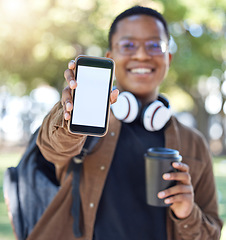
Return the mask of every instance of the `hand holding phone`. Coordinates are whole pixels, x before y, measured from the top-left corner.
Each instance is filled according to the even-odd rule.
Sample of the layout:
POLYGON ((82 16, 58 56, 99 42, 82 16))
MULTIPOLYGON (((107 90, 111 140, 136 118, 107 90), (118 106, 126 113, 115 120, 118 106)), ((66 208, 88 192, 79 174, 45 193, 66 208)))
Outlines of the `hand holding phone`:
POLYGON ((70 132, 75 133, 91 135, 95 135, 102 136, 106 134, 108 126, 109 111, 110 103, 110 95, 113 81, 114 67, 114 60, 107 58, 100 58, 84 56, 80 56, 76 59, 75 76, 77 86, 75 90, 73 90, 73 109, 71 113, 71 118, 68 126, 70 132))

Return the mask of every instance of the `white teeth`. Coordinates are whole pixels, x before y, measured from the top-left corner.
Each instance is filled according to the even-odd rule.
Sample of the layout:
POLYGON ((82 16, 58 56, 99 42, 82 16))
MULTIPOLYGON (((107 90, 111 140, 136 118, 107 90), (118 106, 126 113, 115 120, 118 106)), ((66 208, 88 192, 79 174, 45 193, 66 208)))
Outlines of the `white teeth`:
POLYGON ((147 68, 133 68, 135 69, 131 69, 131 73, 143 74, 147 73, 151 73, 153 71, 151 69, 147 68))

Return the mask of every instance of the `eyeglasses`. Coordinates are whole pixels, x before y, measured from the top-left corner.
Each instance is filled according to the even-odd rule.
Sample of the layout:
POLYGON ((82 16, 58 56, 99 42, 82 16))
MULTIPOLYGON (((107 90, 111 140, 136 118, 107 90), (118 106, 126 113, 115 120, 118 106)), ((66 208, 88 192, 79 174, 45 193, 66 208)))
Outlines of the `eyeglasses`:
MULTIPOLYGON (((115 44, 118 46, 119 52, 123 55, 131 56, 135 54, 142 44, 142 42, 138 40, 134 40, 124 39, 115 44)), ((167 45, 164 41, 160 40, 150 40, 148 41, 144 41, 144 43, 145 49, 147 54, 151 56, 156 55, 161 55, 165 53, 167 49, 167 45)))

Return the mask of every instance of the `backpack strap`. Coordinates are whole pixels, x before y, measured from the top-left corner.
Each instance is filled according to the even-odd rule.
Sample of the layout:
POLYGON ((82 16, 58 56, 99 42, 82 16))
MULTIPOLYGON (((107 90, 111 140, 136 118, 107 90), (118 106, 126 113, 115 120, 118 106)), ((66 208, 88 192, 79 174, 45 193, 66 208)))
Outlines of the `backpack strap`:
POLYGON ((67 174, 68 174, 72 171, 73 171, 72 190, 72 200, 73 198, 72 204, 71 213, 73 217, 73 231, 75 236, 77 237, 81 237, 82 233, 80 229, 80 194, 79 189, 81 172, 83 164, 82 164, 86 156, 91 153, 94 148, 99 141, 101 137, 88 136, 80 154, 72 158, 72 159, 68 168, 67 174))

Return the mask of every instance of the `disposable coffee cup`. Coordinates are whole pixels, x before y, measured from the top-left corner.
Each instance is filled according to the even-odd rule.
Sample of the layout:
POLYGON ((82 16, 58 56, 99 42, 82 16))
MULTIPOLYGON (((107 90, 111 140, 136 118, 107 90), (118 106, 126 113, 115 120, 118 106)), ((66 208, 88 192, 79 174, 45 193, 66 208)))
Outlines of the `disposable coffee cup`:
POLYGON ((160 191, 164 190, 173 186, 176 184, 176 181, 168 180, 164 180, 162 177, 164 173, 176 172, 176 168, 175 170, 172 166, 173 161, 174 162, 179 162, 183 159, 182 158, 177 150, 166 148, 162 148, 158 147, 160 148, 149 148, 144 156, 145 160, 145 164, 146 186, 146 194, 147 202, 149 205, 161 207, 165 207, 170 206, 170 204, 166 204, 164 203, 164 199, 159 199, 157 195, 160 191))

